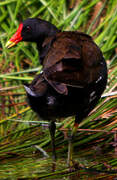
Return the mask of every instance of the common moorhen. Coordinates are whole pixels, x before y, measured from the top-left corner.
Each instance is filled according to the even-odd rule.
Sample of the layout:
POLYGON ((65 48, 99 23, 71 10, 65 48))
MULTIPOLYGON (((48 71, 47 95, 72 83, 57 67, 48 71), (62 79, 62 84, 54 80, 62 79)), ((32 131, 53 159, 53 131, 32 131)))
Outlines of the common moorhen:
MULTIPOLYGON (((55 156, 54 134, 55 132, 55 123, 56 118, 65 117, 75 115, 75 121, 74 126, 72 132, 72 136, 76 132, 78 125, 89 113, 96 105, 102 94, 106 86, 107 80, 107 69, 105 61, 101 51, 97 45, 94 42, 90 36, 81 32, 73 32, 67 31, 62 32, 49 22, 39 19, 28 19, 21 23, 17 31, 10 40, 7 44, 7 47, 11 47, 21 41, 32 41, 36 42, 40 55, 40 60, 43 67, 43 72, 35 77, 31 84, 25 87, 27 94, 29 103, 32 109, 40 115, 43 119, 47 119, 51 121, 50 132, 52 139, 53 151, 55 156)), ((71 144, 68 148, 71 149, 71 144)), ((69 158, 71 159, 71 153, 69 158)))

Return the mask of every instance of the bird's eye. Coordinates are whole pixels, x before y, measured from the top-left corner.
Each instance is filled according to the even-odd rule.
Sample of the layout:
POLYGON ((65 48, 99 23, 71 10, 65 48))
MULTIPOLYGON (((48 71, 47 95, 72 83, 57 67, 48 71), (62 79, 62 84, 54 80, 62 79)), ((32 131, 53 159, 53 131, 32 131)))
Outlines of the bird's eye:
POLYGON ((29 32, 31 31, 31 27, 30 26, 26 26, 25 29, 28 33, 29 32))

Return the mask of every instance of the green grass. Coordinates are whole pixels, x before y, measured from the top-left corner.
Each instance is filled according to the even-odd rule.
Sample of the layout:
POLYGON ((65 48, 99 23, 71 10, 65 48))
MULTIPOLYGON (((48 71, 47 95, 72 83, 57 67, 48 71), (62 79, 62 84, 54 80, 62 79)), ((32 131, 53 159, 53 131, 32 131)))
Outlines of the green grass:
MULTIPOLYGON (((78 4, 75 4, 71 10, 67 1, 68 0, 63 0, 59 1, 55 0, 34 0, 30 1, 24 0, 4 0, 0 2, 0 83, 0 143, 0 162, 1 166, 0 171, 0 179, 17 179, 18 177, 31 179, 35 178, 46 179, 52 178, 54 179, 60 178, 67 179, 66 173, 68 177, 68 169, 66 164, 68 143, 67 139, 64 139, 63 132, 72 127, 74 120, 73 116, 58 122, 56 137, 56 143, 58 159, 57 162, 57 173, 51 173, 52 166, 51 153, 51 144, 48 129, 43 127, 44 122, 39 120, 37 116, 28 106, 26 100, 26 95, 23 86, 24 83, 28 83, 33 79, 35 75, 41 71, 41 67, 38 60, 38 52, 37 52, 35 43, 20 43, 12 49, 6 49, 5 45, 8 40, 16 30, 20 22, 29 17, 39 17, 49 21, 54 24, 59 28, 63 30, 80 31, 90 34, 101 48, 108 65, 108 84, 105 91, 108 95, 112 92, 117 92, 117 55, 117 44, 116 40, 117 32, 117 0, 104 1, 96 0, 91 1, 87 0, 78 1, 78 4), (42 159, 42 153, 35 148, 35 144, 42 148, 48 153, 50 157, 46 159, 42 159), (99 4, 101 2, 101 8, 95 15, 95 10, 99 4)), ((109 96, 102 98, 92 113, 80 125, 80 129, 86 129, 79 132, 74 141, 74 145, 76 150, 74 154, 75 160, 89 169, 94 168, 100 170, 104 168, 107 170, 113 170, 117 168, 117 160, 115 157, 114 136, 116 132, 114 132, 117 126, 117 94, 114 96, 109 96), (96 130, 100 131, 88 132, 89 129, 96 130), (105 163, 109 168, 105 167, 105 163)), ((93 172, 89 172, 81 168, 79 171, 80 176, 85 178, 93 176, 93 172)), ((103 179, 107 177, 109 173, 102 173, 98 179, 103 175, 103 179)), ((115 176, 113 172, 111 176, 115 176)))

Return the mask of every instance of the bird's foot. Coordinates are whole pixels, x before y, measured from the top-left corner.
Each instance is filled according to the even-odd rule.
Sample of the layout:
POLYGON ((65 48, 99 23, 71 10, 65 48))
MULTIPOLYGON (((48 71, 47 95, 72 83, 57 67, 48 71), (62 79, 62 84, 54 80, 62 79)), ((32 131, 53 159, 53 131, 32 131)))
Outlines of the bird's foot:
POLYGON ((79 169, 80 168, 79 163, 73 160, 71 160, 68 165, 69 171, 72 172, 73 172, 79 169))
POLYGON ((53 161, 52 164, 52 172, 55 172, 56 170, 56 161, 53 161))

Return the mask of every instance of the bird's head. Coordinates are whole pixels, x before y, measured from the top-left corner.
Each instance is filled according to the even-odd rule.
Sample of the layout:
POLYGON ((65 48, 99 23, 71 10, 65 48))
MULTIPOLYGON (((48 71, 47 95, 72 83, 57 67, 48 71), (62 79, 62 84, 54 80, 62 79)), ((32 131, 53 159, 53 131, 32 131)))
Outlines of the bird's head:
POLYGON ((20 24, 16 32, 15 33, 6 44, 6 47, 9 48, 10 48, 15 45, 21 41, 37 42, 42 43, 46 37, 53 35, 57 32, 58 32, 58 29, 52 24, 44 20, 42 20, 38 18, 29 18, 25 20, 21 23, 20 24))

